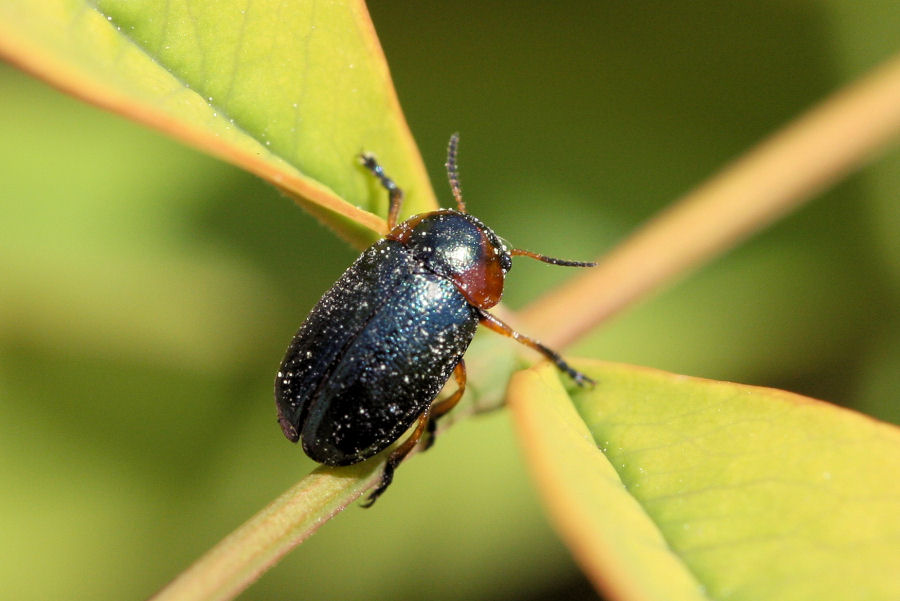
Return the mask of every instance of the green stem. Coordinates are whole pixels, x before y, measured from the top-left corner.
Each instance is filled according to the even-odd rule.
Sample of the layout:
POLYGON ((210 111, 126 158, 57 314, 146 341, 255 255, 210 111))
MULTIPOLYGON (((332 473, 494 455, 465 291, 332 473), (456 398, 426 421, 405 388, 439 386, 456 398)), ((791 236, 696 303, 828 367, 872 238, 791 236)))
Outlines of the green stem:
POLYGON ((365 492, 380 478, 380 462, 370 461, 362 464, 341 468, 318 468, 221 541, 153 597, 151 601, 213 601, 233 599, 275 564, 293 548, 310 536, 322 525, 365 492))
POLYGON ((874 154, 895 140, 900 132, 900 54, 859 81, 843 89, 786 126, 652 219, 601 260, 598 266, 532 304, 518 316, 528 328, 550 346, 565 347, 604 320, 677 277, 719 255, 812 198, 822 190, 866 163, 874 154))

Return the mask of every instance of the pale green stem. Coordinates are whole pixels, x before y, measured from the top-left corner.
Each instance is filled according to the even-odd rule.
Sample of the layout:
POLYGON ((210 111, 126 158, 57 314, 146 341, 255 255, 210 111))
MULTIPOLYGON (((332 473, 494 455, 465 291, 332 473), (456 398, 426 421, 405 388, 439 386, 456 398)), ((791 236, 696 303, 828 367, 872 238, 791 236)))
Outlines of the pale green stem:
POLYGON ((842 90, 797 119, 656 216, 603 258, 598 266, 535 302, 519 314, 517 319, 549 346, 563 348, 616 312, 730 248, 812 198, 822 190, 863 164, 900 135, 900 54, 854 84, 842 90))
POLYGON ((293 548, 310 536, 323 524, 373 486, 380 477, 380 462, 368 462, 344 468, 318 468, 221 541, 153 597, 150 601, 217 601, 233 599, 275 564, 293 548))

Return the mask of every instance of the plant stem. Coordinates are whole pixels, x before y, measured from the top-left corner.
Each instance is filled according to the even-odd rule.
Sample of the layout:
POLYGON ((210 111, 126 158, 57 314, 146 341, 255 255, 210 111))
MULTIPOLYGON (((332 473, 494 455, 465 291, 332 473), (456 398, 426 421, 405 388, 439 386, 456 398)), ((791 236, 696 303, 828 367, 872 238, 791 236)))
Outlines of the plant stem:
POLYGON ((323 524, 357 498, 380 478, 380 462, 368 462, 344 468, 321 467, 308 475, 216 545, 153 597, 150 601, 209 601, 233 599, 295 547, 311 535, 323 524))
POLYGON ((550 346, 565 347, 599 323, 668 282, 706 262, 815 196, 818 192, 860 166, 900 134, 900 54, 891 59, 853 85, 843 89, 782 129, 649 221, 605 257, 597 267, 537 300, 519 314, 518 319, 550 346))

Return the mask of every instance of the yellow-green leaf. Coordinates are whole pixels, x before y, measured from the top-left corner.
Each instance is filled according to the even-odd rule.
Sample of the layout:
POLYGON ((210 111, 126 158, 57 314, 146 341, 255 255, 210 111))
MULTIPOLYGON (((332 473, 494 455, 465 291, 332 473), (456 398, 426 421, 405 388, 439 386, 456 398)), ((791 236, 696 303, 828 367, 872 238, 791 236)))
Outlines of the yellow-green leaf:
POLYGON ((857 413, 783 391, 684 377, 643 368, 595 362, 579 364, 599 382, 593 390, 567 390, 551 367, 543 366, 518 373, 510 385, 510 399, 528 456, 554 519, 590 577, 615 599, 817 599, 900 599, 900 430, 857 413))
POLYGON ((357 162, 360 151, 374 152, 391 175, 402 183, 407 196, 404 215, 437 206, 422 163, 399 107, 384 58, 363 2, 355 1, 320 3, 265 0, 251 3, 232 1, 75 0, 11 1, 0 4, 0 55, 73 95, 154 127, 269 180, 358 246, 365 245, 384 229, 387 196, 357 162))

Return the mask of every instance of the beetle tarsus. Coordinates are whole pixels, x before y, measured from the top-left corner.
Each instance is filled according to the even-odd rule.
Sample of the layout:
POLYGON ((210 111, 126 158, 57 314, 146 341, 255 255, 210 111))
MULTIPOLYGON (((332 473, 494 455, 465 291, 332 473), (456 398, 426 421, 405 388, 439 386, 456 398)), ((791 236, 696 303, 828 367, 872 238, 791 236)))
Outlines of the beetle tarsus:
MULTIPOLYGON (((572 367, 556 352, 537 341, 529 338, 528 341, 534 342, 534 348, 546 356, 549 360, 553 362, 558 369, 568 374, 579 387, 593 386, 597 383, 592 378, 576 370, 572 367)), ((522 335, 519 336, 522 338, 528 338, 522 335)))
POLYGON ((436 417, 429 420, 424 437, 424 442, 422 450, 423 452, 429 450, 433 446, 436 439, 436 417))
POLYGON ((573 369, 572 370, 571 366, 567 372, 572 378, 578 386, 583 387, 593 387, 596 385, 596 381, 583 373, 573 369))
MULTIPOLYGON (((389 458, 384 467, 379 484, 372 493, 368 496, 366 501, 361 504, 361 507, 366 508, 371 507, 374 503, 385 491, 392 482, 394 473, 396 466, 395 462, 392 460, 393 454, 389 458)), ((398 459, 396 463, 400 463, 398 459)))

